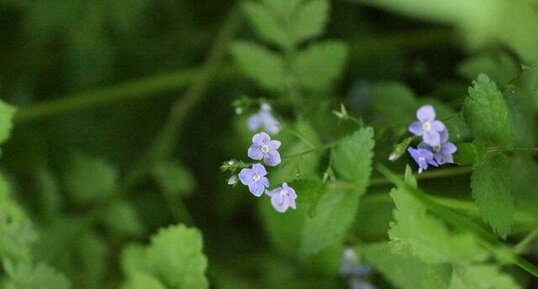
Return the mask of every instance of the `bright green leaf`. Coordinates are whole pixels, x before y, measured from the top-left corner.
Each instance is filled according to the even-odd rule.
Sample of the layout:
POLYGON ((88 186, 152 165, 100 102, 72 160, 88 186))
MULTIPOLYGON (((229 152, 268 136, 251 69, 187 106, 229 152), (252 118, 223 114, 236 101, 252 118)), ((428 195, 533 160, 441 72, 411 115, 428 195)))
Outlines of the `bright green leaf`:
POLYGON ((71 283, 64 275, 44 264, 33 265, 30 263, 24 262, 20 262, 15 265, 9 262, 5 261, 3 266, 8 277, 4 289, 67 289, 71 288, 71 283))
POLYGON ((439 265, 429 264, 410 254, 392 252, 390 244, 386 243, 378 243, 370 245, 357 247, 357 251, 365 258, 366 262, 382 274, 389 281, 399 288, 404 289, 444 289, 448 288, 452 270, 450 265, 439 265))
POLYGON ((353 222, 357 212, 360 196, 365 192, 354 188, 354 186, 348 183, 331 183, 327 185, 326 192, 321 196, 316 206, 314 216, 310 218, 307 218, 302 235, 301 249, 304 253, 311 254, 316 253, 323 249, 343 240, 347 231, 353 222))
POLYGON ((332 152, 333 166, 336 172, 345 179, 359 185, 358 191, 364 191, 368 183, 371 172, 374 142, 373 138, 374 133, 372 128, 363 128, 356 132, 352 135, 344 138, 336 145, 332 152))
POLYGON ((393 189, 390 194, 394 201, 396 206, 394 213, 394 217, 395 221, 390 224, 389 236, 396 251, 397 252, 408 252, 418 257, 426 263, 437 264, 473 260, 480 257, 484 252, 477 243, 473 235, 466 233, 451 234, 448 228, 440 221, 434 217, 427 214, 427 208, 418 200, 404 187, 396 189, 393 189))
POLYGON ((469 88, 469 96, 465 99, 463 111, 464 117, 472 132, 476 141, 482 144, 493 146, 509 147, 513 145, 514 138, 513 133, 512 121, 510 117, 509 111, 502 94, 495 85, 487 76, 482 74, 478 77, 477 81, 473 81, 473 87, 469 88))
POLYGON ((511 166, 510 161, 505 155, 484 153, 477 158, 473 169, 473 173, 471 177, 471 185, 473 197, 483 219, 490 224, 495 231, 504 237, 510 232, 515 212, 514 199, 511 191, 510 176, 510 172, 511 166))
POLYGON ((304 50, 298 53, 293 65, 293 69, 297 76, 299 83, 306 89, 317 91, 327 91, 341 75, 343 71, 347 53, 347 49, 344 43, 336 41, 326 41, 313 44, 304 50))
POLYGON ((150 246, 147 250, 147 263, 149 271, 166 285, 174 289, 181 289, 185 288, 194 289, 205 289, 209 287, 205 272, 207 265, 207 260, 202 251, 202 237, 199 231, 193 228, 188 228, 183 225, 176 225, 160 230, 158 234, 152 237, 150 246))
POLYGON ((284 90, 286 83, 286 75, 283 60, 281 56, 262 46, 253 43, 242 41, 237 41, 232 46, 232 53, 236 62, 240 69, 261 86, 270 90, 284 90))
POLYGON ((139 273, 136 274, 130 277, 126 282, 121 288, 122 289, 167 289, 165 285, 162 284, 159 280, 155 278, 150 275, 139 272, 139 273))
POLYGON ((521 287, 515 282, 511 276, 500 271, 498 267, 494 265, 483 264, 481 265, 473 265, 461 267, 458 266, 454 268, 453 278, 451 284, 450 289, 520 289, 521 287))

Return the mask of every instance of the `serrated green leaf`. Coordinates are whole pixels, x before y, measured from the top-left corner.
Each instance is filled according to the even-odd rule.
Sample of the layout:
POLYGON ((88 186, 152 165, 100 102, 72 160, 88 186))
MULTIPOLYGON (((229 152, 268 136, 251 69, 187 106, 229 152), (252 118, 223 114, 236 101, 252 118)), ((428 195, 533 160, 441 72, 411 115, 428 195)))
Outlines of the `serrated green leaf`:
POLYGON ((478 265, 471 265, 463 267, 455 267, 450 289, 520 289, 521 287, 515 282, 511 276, 500 271, 497 266, 488 264, 482 264, 478 265))
POLYGON ((112 164, 105 160, 91 156, 78 152, 71 155, 69 166, 64 175, 66 189, 71 195, 74 201, 80 204, 88 204, 102 201, 114 194, 117 187, 118 173, 116 169, 112 164))
POLYGON ((259 37, 268 42, 279 46, 282 48, 286 48, 291 45, 289 37, 283 24, 276 16, 272 9, 264 5, 251 1, 243 3, 242 8, 249 21, 259 37))
POLYGON ((469 96, 465 100, 463 109, 464 117, 472 132, 476 142, 486 145, 492 146, 509 147, 513 145, 514 139, 512 123, 508 108, 506 104, 503 96, 496 86, 486 75, 483 74, 478 77, 477 81, 473 81, 473 87, 469 88, 469 96))
POLYGON ((288 30, 292 43, 297 44, 317 36, 323 33, 329 16, 329 0, 312 0, 301 5, 289 21, 288 30))
POLYGON ((267 89, 279 91, 284 89, 286 85, 286 75, 284 67, 284 62, 281 56, 260 45, 248 42, 240 41, 233 44, 231 49, 235 60, 240 69, 261 86, 267 89))
POLYGON ((450 265, 437 265, 425 263, 420 259, 410 254, 392 252, 390 244, 386 243, 375 244, 357 247, 357 251, 365 258, 366 262, 382 274, 386 279, 399 288, 404 289, 444 289, 448 288, 452 270, 450 265))
POLYGON ((147 250, 147 263, 149 271, 166 285, 174 289, 190 288, 191 289, 205 289, 209 287, 205 272, 207 265, 207 260, 202 251, 202 237, 199 231, 193 228, 188 228, 183 225, 176 225, 160 230, 158 234, 152 237, 150 246, 147 250))
POLYGON ((478 245, 474 236, 468 233, 455 233, 451 234, 447 227, 440 221, 434 217, 427 214, 427 208, 418 200, 404 187, 396 189, 393 189, 390 194, 394 201, 396 206, 394 213, 394 217, 395 221, 390 224, 389 236, 396 252, 407 252, 416 256, 426 263, 437 264, 467 261, 477 259, 484 253, 480 246, 478 245))
POLYGON ((160 162, 155 166, 152 172, 157 182, 163 191, 170 194, 174 196, 178 196, 189 192, 193 190, 194 186, 194 179, 192 175, 189 170, 179 163, 169 160, 160 162))
POLYGON ((347 231, 353 222, 357 212, 360 196, 365 192, 354 188, 354 186, 348 183, 331 183, 327 185, 326 192, 321 196, 316 207, 314 216, 306 220, 302 234, 301 251, 307 254, 313 254, 338 242, 342 241, 347 231))
POLYGON ((12 119, 16 111, 16 108, 8 104, 1 100, 0 101, 0 144, 4 143, 9 137, 13 125, 12 123, 12 119))
POLYGON ((136 235, 141 233, 143 229, 142 223, 139 218, 135 208, 130 202, 126 201, 117 201, 111 204, 110 204, 105 207, 100 215, 101 222, 112 232, 117 234, 124 235, 136 235))
POLYGON ((336 41, 326 41, 313 44, 304 50, 299 52, 293 63, 293 69, 301 86, 307 89, 315 91, 327 91, 341 75, 343 71, 347 53, 347 48, 344 43, 336 41))
POLYGON ((483 152, 478 157, 473 168, 473 173, 471 177, 471 185, 473 197, 483 219, 488 222, 497 233, 503 237, 510 233, 512 223, 515 212, 514 199, 511 191, 510 176, 510 172, 511 166, 510 161, 506 156, 499 154, 490 154, 483 152))
POLYGON ((20 262, 15 265, 8 262, 4 262, 4 268, 8 277, 5 284, 5 289, 67 289, 71 288, 71 283, 63 274, 58 272, 44 264, 33 265, 27 262, 20 262))
POLYGON ((345 179, 358 185, 357 191, 364 191, 368 183, 371 172, 374 142, 373 138, 374 134, 373 129, 369 127, 370 128, 363 128, 356 132, 352 135, 344 138, 336 145, 332 152, 333 163, 333 167, 338 174, 345 179))
POLYGON ((121 288, 124 289, 167 289, 165 285, 162 284, 159 280, 155 278, 150 275, 139 272, 138 273, 132 276, 123 284, 121 288))
POLYGON ((461 143, 463 144, 458 144, 457 151, 457 152, 454 156, 454 162, 459 165, 461 166, 474 164, 476 157, 477 152, 476 151, 476 147, 474 144, 470 143, 461 143))

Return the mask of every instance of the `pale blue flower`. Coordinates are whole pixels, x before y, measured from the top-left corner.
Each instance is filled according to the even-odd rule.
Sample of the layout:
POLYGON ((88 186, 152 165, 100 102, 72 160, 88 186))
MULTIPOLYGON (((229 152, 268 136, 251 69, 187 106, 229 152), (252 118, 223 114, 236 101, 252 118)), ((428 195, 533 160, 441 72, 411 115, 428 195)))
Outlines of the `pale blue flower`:
POLYGON ((425 143, 431 146, 437 146, 441 144, 441 132, 447 129, 441 121, 436 120, 436 114, 434 108, 430 105, 424 105, 418 109, 416 115, 419 121, 413 122, 408 128, 410 132, 417 136, 422 136, 425 143))
POLYGON ((289 208, 296 209, 296 201, 297 195, 294 189, 290 187, 285 183, 283 183, 282 187, 277 188, 271 191, 267 190, 265 193, 271 197, 271 203, 275 210, 281 213, 285 212, 289 208))
POLYGON ((276 140, 271 140, 271 138, 266 132, 261 132, 261 133, 254 135, 252 139, 253 144, 249 148, 247 153, 249 157, 255 160, 263 160, 269 166, 275 166, 281 163, 280 153, 277 151, 281 144, 281 142, 276 140))
POLYGON ((259 197, 265 192, 265 188, 269 186, 269 182, 266 176, 267 172, 263 165, 257 163, 252 165, 252 168, 245 168, 240 171, 239 176, 241 183, 248 186, 250 192, 255 196, 259 197))
POLYGON ((430 150, 422 148, 419 148, 415 149, 409 146, 408 151, 417 164, 418 164, 419 168, 418 172, 421 173, 422 171, 427 169, 429 165, 431 165, 437 167, 438 165, 437 163, 434 159, 433 154, 430 150))
POLYGON ((280 122, 272 115, 271 111, 272 109, 270 105, 266 103, 262 103, 260 110, 257 113, 252 115, 248 118, 247 123, 248 128, 252 131, 257 131, 262 130, 272 135, 278 134, 280 131, 280 122))

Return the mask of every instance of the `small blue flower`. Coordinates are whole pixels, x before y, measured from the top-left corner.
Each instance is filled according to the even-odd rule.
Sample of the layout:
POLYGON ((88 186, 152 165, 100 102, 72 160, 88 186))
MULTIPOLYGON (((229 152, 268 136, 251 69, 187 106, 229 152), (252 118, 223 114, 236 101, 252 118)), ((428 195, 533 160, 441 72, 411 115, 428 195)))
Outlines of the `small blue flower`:
POLYGON ((272 115, 271 111, 272 109, 270 105, 266 103, 263 103, 258 113, 252 115, 248 118, 247 123, 249 130, 254 131, 258 131, 261 127, 261 130, 265 131, 272 135, 278 134, 280 131, 280 124, 278 120, 272 115))
POLYGON ((252 168, 245 168, 240 171, 239 176, 241 183, 248 186, 250 192, 257 197, 261 196, 265 190, 265 188, 269 186, 269 182, 265 175, 267 175, 267 172, 263 165, 257 163, 252 165, 252 168))
POLYGON ((453 163, 453 155, 457 150, 456 145, 448 141, 448 131, 446 130, 441 133, 441 144, 438 146, 431 146, 423 142, 418 145, 418 149, 425 149, 431 151, 433 154, 433 156, 438 165, 441 165, 449 163, 453 163))
POLYGON ((267 190, 265 193, 271 197, 271 203, 275 210, 281 213, 285 212, 289 208, 296 209, 296 201, 297 195, 294 189, 290 187, 285 183, 283 183, 282 187, 277 188, 271 191, 267 190))
POLYGON ((447 129, 441 121, 436 120, 436 114, 434 108, 430 105, 424 105, 418 109, 416 115, 419 121, 413 122, 408 128, 410 132, 417 136, 422 136, 425 143, 431 146, 439 146, 441 143, 441 132, 447 129))
POLYGON ((248 156, 255 160, 262 160, 269 166, 275 166, 281 163, 281 158, 278 149, 282 142, 275 140, 271 140, 270 136, 264 132, 255 135, 252 139, 253 144, 251 146, 248 150, 248 156))
POLYGON ((436 167, 439 165, 437 163, 434 159, 433 153, 429 150, 428 149, 420 148, 415 149, 409 146, 408 151, 417 164, 418 164, 419 168, 418 172, 420 173, 428 168, 428 164, 436 167))

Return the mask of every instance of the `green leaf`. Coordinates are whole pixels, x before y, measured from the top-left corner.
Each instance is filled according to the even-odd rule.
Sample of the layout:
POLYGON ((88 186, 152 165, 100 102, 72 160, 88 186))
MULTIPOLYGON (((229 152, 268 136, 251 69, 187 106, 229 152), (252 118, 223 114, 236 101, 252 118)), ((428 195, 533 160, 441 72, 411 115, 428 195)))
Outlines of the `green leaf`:
POLYGON ((167 161, 163 161, 158 163, 153 170, 153 174, 157 182, 163 191, 172 195, 177 196, 190 192, 194 189, 194 179, 192 175, 189 170, 179 163, 169 160, 167 161))
POLYGON ((455 233, 451 234, 447 227, 440 221, 434 217, 427 214, 427 208, 409 192, 405 186, 397 189, 393 189, 390 194, 394 201, 396 206, 394 213, 394 217, 395 221, 390 224, 390 229, 388 233, 396 252, 408 252, 418 257, 426 263, 436 264, 467 261, 477 259, 484 253, 480 246, 478 245, 474 236, 468 233, 455 233))
POLYGON ((71 155, 69 167, 65 173, 65 187, 72 196, 74 201, 81 205, 103 201, 107 198, 114 194, 117 187, 118 173, 114 166, 106 160, 87 155, 79 152, 71 155))
POLYGON ((463 267, 455 267, 452 281, 450 289, 519 289, 521 288, 513 279, 510 275, 501 272, 497 266, 488 264, 481 264, 479 265, 471 265, 463 267))
POLYGON ((375 244, 357 247, 357 251, 365 258, 366 262, 382 274, 386 279, 399 288, 404 289, 444 289, 448 288, 452 270, 450 265, 439 265, 429 264, 410 254, 392 252, 390 243, 378 243, 375 244))
POLYGON ((329 16, 329 0, 313 0, 303 4, 291 18, 288 25, 288 32, 291 38, 291 43, 298 44, 317 36, 323 33, 329 16))
POLYGON ((469 79, 476 79, 481 73, 487 74, 496 83, 503 87, 514 79, 518 74, 520 70, 519 66, 510 55, 504 52, 494 52, 496 53, 481 54, 467 59, 463 62, 459 64, 458 69, 459 73, 469 79))
POLYGON ((188 228, 183 225, 176 225, 160 230, 158 234, 152 237, 150 246, 147 250, 147 263, 149 271, 166 285, 172 288, 179 289, 185 288, 194 289, 204 289, 209 287, 205 272, 207 265, 207 260, 202 251, 202 237, 199 231, 193 228, 188 228))
POLYGON ((460 143, 462 144, 458 144, 456 154, 454 154, 454 162, 459 165, 461 166, 468 165, 473 165, 476 158, 477 150, 475 145, 471 143, 460 143))
POLYGON ((155 278, 150 275, 139 272, 139 273, 136 274, 132 276, 123 284, 121 288, 124 289, 167 289, 165 285, 162 284, 159 280, 155 278))
POLYGON ((268 42, 284 48, 288 47, 291 45, 289 37, 283 24, 271 8, 266 6, 252 1, 249 1, 242 4, 243 11, 247 17, 253 28, 259 37, 268 42))
POLYGON ((493 229, 503 237, 510 233, 512 223, 515 212, 514 199, 511 191, 510 176, 511 165, 509 160, 506 156, 499 154, 490 154, 483 152, 477 159, 473 168, 473 173, 471 177, 471 185, 473 197, 483 219, 490 224, 493 229))
POLYGON ((472 132, 476 142, 491 146, 509 147, 513 145, 514 139, 512 123, 507 105, 501 92, 497 89, 495 85, 487 76, 482 74, 478 77, 477 81, 473 81, 473 87, 469 88, 469 96, 465 100, 463 109, 464 117, 472 132))
POLYGON ((358 185, 357 191, 364 191, 368 184, 372 168, 372 162, 374 142, 373 138, 374 133, 372 128, 363 128, 350 136, 346 137, 339 142, 332 151, 333 165, 334 169, 341 177, 358 185))
POLYGON ((350 183, 337 183, 328 183, 326 191, 320 198, 316 207, 315 212, 313 217, 307 218, 302 235, 301 250, 307 254, 313 254, 318 252, 323 249, 343 240, 347 231, 353 222, 357 212, 360 196, 365 192, 355 188, 350 183))
POLYGON ((135 208, 129 201, 123 201, 117 201, 113 203, 106 206, 100 216, 102 222, 111 232, 122 235, 137 235, 141 233, 143 229, 143 225, 139 218, 135 208))
POLYGON ((298 53, 296 58, 293 63, 293 69, 297 77, 299 82, 304 88, 315 91, 325 91, 331 88, 334 83, 341 75, 343 71, 346 59, 347 49, 344 43, 337 41, 326 41, 313 44, 304 50, 298 53))
POLYGON ((33 265, 30 263, 24 262, 20 262, 15 265, 4 260, 4 267, 7 277, 4 289, 67 289, 71 288, 71 283, 64 275, 44 264, 33 265))
POLYGON ((271 90, 283 90, 286 85, 286 75, 284 66, 284 62, 281 56, 262 46, 253 43, 242 41, 238 41, 233 44, 231 49, 236 63, 242 71, 264 88, 271 90))
POLYGON ((14 115, 16 111, 16 108, 8 104, 1 100, 0 101, 0 144, 4 143, 9 137, 13 126, 12 121, 14 115))
POLYGON ((11 258, 19 260, 24 259, 28 259, 30 256, 30 246, 37 240, 37 235, 30 220, 18 204, 14 201, 10 195, 7 183, 0 174, 0 259, 11 258))

